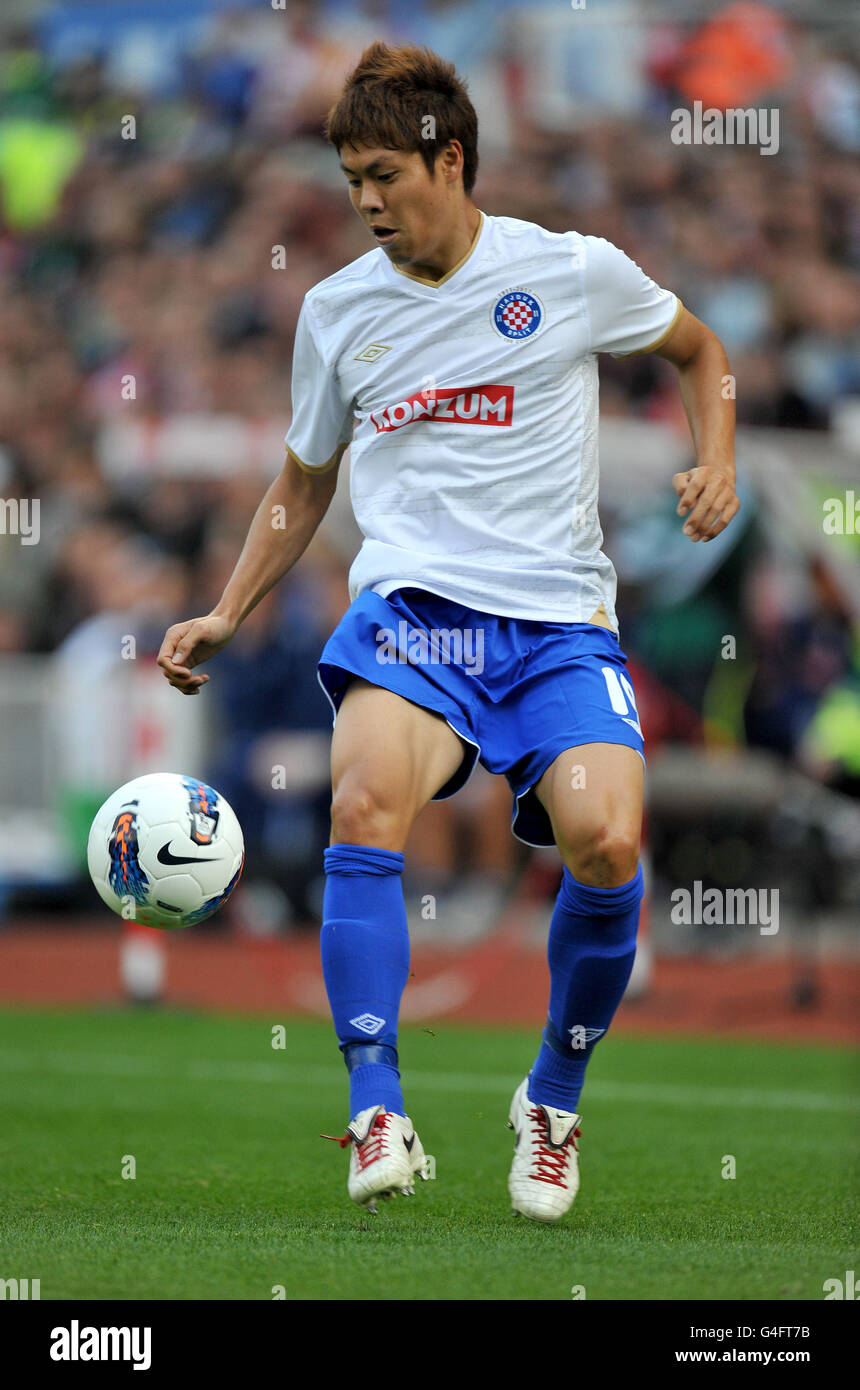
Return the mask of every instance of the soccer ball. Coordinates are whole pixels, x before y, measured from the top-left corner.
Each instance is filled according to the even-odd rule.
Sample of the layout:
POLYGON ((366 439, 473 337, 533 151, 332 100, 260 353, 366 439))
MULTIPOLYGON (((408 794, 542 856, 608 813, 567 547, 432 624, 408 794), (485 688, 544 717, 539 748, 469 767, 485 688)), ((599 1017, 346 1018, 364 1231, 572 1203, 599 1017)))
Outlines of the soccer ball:
POLYGON ((209 918, 230 896, 240 877, 244 862, 244 841, 239 823, 228 802, 211 787, 193 777, 170 773, 144 775, 125 784, 107 799, 95 817, 89 835, 87 853, 89 872, 100 897, 113 911, 124 918, 160 929, 186 927, 209 918))

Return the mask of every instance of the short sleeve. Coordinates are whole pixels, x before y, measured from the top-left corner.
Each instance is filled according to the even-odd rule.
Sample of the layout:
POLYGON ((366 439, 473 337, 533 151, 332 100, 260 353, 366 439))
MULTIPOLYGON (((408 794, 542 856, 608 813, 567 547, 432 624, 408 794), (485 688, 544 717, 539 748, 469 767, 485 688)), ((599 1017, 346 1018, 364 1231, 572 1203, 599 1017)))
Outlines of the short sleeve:
POLYGON ((294 345, 292 371, 292 421, 285 439, 287 449, 305 470, 311 472, 324 471, 335 464, 352 438, 354 413, 352 403, 342 400, 334 371, 325 363, 318 340, 312 310, 305 298, 299 317, 294 345))
POLYGON ((656 285, 627 254, 606 239, 585 235, 584 284, 590 327, 591 352, 607 352, 618 358, 651 351, 661 346, 674 327, 684 307, 677 295, 656 285))

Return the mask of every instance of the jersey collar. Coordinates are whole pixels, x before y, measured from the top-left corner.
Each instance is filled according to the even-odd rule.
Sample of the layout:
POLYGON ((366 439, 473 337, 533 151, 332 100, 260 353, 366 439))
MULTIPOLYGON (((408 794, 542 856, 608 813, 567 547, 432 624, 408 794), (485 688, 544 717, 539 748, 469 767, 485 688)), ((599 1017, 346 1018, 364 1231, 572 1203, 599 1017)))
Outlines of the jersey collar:
POLYGON ((399 281, 406 281, 417 286, 422 286, 434 291, 448 284, 476 254, 484 238, 484 233, 488 218, 479 208, 479 222, 471 244, 463 257, 441 279, 434 281, 412 274, 394 265, 380 247, 379 254, 383 260, 386 270, 391 274, 397 276, 399 281))

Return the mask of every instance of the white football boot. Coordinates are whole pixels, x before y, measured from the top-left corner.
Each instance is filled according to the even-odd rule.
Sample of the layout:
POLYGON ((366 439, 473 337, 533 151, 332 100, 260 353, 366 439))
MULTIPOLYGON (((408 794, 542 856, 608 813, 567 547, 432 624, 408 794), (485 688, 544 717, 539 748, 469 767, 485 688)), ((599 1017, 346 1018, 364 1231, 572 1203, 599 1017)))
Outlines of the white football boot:
POLYGON ((555 1222, 565 1215, 572 1204, 579 1186, 578 1155, 576 1139, 580 1137, 580 1115, 532 1102, 528 1098, 528 1076, 519 1086, 511 1102, 508 1124, 516 1133, 516 1146, 508 1184, 514 1212, 544 1223, 555 1222))
POLYGON ((334 1139, 342 1147, 352 1144, 347 1192, 352 1200, 373 1214, 377 1213, 377 1198, 387 1200, 399 1193, 413 1196, 415 1175, 425 1181, 429 1176, 427 1160, 420 1140, 409 1118, 386 1111, 381 1104, 361 1111, 349 1124, 343 1137, 325 1135, 321 1137, 334 1139))

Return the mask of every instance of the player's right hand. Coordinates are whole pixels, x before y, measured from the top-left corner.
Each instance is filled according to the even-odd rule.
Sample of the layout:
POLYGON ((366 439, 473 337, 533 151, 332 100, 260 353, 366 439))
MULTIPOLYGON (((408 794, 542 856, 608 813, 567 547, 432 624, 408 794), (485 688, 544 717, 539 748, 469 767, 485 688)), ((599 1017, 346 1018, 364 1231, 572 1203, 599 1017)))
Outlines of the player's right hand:
POLYGON ((235 624, 222 616, 208 615, 171 626, 167 631, 156 660, 170 684, 186 695, 197 695, 202 685, 210 679, 208 675, 196 676, 192 674, 192 669, 208 659, 224 647, 236 632, 235 624))

